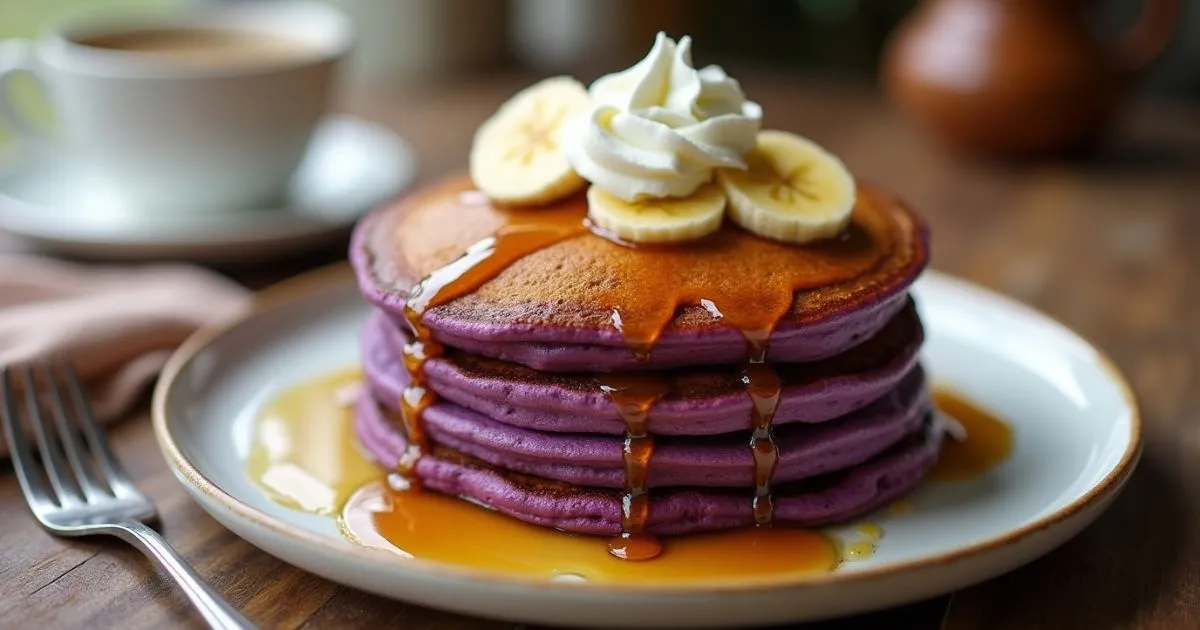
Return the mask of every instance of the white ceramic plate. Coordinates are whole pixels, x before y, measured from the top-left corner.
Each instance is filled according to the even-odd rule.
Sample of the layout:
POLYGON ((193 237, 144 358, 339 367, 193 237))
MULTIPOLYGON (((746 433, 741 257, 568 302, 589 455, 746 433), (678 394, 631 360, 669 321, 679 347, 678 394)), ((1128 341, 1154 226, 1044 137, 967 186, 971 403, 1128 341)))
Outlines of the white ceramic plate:
POLYGON ((199 332, 170 362, 154 396, 155 430, 167 460, 187 489, 210 514, 238 535, 283 560, 337 582, 408 602, 477 615, 532 623, 616 627, 715 627, 810 620, 867 611, 952 591, 1006 572, 1049 552, 1093 521, 1112 501, 1133 470, 1140 452, 1140 426, 1135 402, 1122 377, 1098 351, 1061 325, 1015 302, 944 275, 928 273, 914 289, 929 337, 923 356, 934 379, 1003 417, 1014 429, 1015 445, 1010 459, 981 478, 962 483, 928 483, 911 499, 911 513, 872 517, 886 532, 871 560, 846 564, 834 573, 799 578, 656 587, 541 582, 413 560, 355 546, 343 540, 331 519, 292 511, 270 502, 242 473, 255 415, 260 405, 286 386, 357 362, 357 330, 368 311, 346 270, 331 270, 286 283, 267 294, 255 314, 226 328, 199 332))
POLYGON ((0 227, 51 251, 86 257, 125 260, 155 258, 187 259, 214 262, 242 262, 270 257, 321 244, 347 231, 364 212, 400 192, 414 180, 418 164, 410 146, 386 128, 350 116, 334 115, 321 122, 280 206, 272 208, 231 209, 191 215, 131 213, 114 202, 107 202, 103 191, 85 177, 51 161, 29 161, 15 148, 0 155, 0 227))

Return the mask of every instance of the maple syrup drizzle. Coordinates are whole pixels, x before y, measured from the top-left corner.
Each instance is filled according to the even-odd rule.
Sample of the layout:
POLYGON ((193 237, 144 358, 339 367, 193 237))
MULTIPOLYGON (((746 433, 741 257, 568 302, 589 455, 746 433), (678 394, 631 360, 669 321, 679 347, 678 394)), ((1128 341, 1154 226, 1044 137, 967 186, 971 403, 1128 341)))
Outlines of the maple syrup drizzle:
POLYGON ((773 316, 748 309, 743 305, 733 304, 728 314, 711 299, 701 299, 699 304, 715 318, 723 319, 740 330, 747 343, 747 361, 743 366, 741 379, 751 400, 750 447, 754 463, 754 493, 751 500, 751 509, 756 525, 765 526, 772 524, 774 508, 771 481, 778 463, 779 455, 773 423, 781 395, 782 381, 774 366, 767 361, 770 335, 782 315, 773 316))
POLYGON ((419 488, 419 481, 413 473, 420 458, 428 449, 428 439, 423 422, 423 415, 426 409, 437 400, 436 394, 428 388, 424 367, 426 361, 431 358, 435 358, 444 354, 444 347, 433 339, 427 328, 419 322, 419 316, 406 308, 406 317, 418 340, 405 344, 403 351, 404 364, 409 375, 409 383, 403 391, 401 401, 401 415, 407 439, 405 451, 397 465, 397 471, 401 473, 414 489, 419 488))
POLYGON ((648 430, 648 418, 651 407, 668 392, 670 382, 659 374, 603 374, 595 377, 600 387, 615 405, 626 426, 623 454, 626 481, 622 502, 621 534, 611 539, 608 544, 609 552, 619 559, 639 561, 652 559, 662 552, 661 542, 644 531, 651 507, 647 484, 649 463, 654 451, 654 436, 648 430))
POLYGON ((427 385, 424 367, 427 361, 444 355, 444 346, 433 338, 432 331, 421 320, 427 310, 473 292, 501 272, 518 259, 553 244, 585 232, 583 217, 576 207, 568 205, 560 208, 509 211, 504 224, 493 234, 471 245, 461 257, 431 273, 410 289, 403 312, 414 339, 403 347, 404 364, 409 376, 409 383, 402 394, 401 415, 409 443, 396 469, 414 489, 420 487, 414 472, 420 459, 430 448, 423 420, 424 411, 437 401, 437 395, 427 385))
POLYGON ((611 313, 610 319, 615 329, 622 334, 626 344, 636 360, 641 363, 649 362, 651 352, 658 334, 649 335, 643 334, 636 334, 633 330, 627 331, 619 308, 614 308, 611 313))
POLYGON ((952 481, 977 478, 1007 459, 1013 447, 1013 435, 1010 427, 992 414, 953 392, 935 387, 933 393, 935 407, 941 412, 948 423, 952 423, 943 442, 938 462, 930 473, 930 478, 946 481, 952 481))
POLYGON ((773 365, 766 361, 770 331, 775 326, 773 322, 770 328, 743 329, 743 334, 747 341, 749 352, 748 362, 743 371, 743 379, 752 402, 752 412, 750 447, 755 461, 755 490, 751 506, 756 525, 770 525, 773 519, 774 504, 771 489, 771 481, 779 459, 778 448, 774 433, 773 422, 781 394, 781 380, 773 365))
POLYGON ((771 489, 771 481, 779 459, 778 446, 775 439, 773 421, 780 397, 781 381, 773 366, 769 363, 751 360, 743 369, 743 380, 752 402, 751 417, 751 435, 749 443, 754 459, 754 478, 755 486, 751 506, 755 522, 759 526, 771 525, 773 517, 774 504, 771 489))

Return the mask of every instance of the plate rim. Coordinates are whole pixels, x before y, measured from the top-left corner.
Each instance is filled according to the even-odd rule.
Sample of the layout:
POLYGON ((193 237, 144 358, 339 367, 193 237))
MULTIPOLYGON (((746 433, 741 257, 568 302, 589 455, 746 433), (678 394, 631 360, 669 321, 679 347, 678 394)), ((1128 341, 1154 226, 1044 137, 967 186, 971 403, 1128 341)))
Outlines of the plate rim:
POLYGON ((618 583, 564 583, 511 575, 503 572, 468 568, 414 558, 403 558, 387 551, 345 544, 288 523, 244 503, 210 480, 182 453, 169 428, 167 404, 178 379, 201 352, 239 326, 315 294, 356 281, 349 263, 336 263, 283 280, 256 293, 250 308, 235 319, 198 329, 170 356, 155 386, 152 399, 151 418, 155 438, 167 463, 179 480, 234 515, 299 544, 319 546, 323 551, 344 555, 366 562, 398 566, 413 572, 432 572, 437 578, 577 594, 616 595, 721 595, 864 583, 905 573, 949 564, 1021 543, 1029 537, 1070 520, 1086 509, 1112 499, 1122 489, 1136 467, 1143 450, 1143 423, 1137 397, 1124 374, 1104 351, 1056 319, 1013 298, 937 270, 926 270, 922 276, 984 298, 1000 301, 1026 315, 1040 320, 1094 352, 1098 367, 1112 380, 1130 411, 1131 435, 1117 465, 1087 491, 1058 509, 1027 524, 959 548, 932 555, 854 571, 790 576, 629 586, 618 583))

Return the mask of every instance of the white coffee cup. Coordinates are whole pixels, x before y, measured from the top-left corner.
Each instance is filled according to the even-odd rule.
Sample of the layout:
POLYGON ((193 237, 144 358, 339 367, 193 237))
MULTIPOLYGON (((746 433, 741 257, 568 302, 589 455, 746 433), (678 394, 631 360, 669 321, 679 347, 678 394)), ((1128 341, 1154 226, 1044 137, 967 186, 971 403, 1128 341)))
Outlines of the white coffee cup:
POLYGON ((86 174, 123 207, 138 212, 211 212, 255 208, 279 200, 304 154, 313 132, 330 105, 338 63, 347 53, 353 38, 350 22, 337 11, 322 4, 290 0, 208 6, 154 17, 112 17, 66 21, 35 42, 15 40, 0 42, 0 123, 11 129, 30 153, 49 154, 86 174), (29 72, 41 82, 59 123, 52 138, 28 122, 6 96, 9 80, 17 73, 29 72))

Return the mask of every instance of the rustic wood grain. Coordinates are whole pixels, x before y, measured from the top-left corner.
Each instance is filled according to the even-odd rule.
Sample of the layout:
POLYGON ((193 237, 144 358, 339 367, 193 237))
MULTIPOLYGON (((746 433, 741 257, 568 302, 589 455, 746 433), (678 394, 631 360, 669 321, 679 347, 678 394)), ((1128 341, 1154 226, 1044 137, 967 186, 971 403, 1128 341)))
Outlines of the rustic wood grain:
MULTIPOLYGON (((1111 510, 1083 534, 1054 553, 1008 575, 954 595, 894 610, 812 626, 825 630, 880 628, 948 629, 1035 628, 1073 629, 1120 628, 1170 629, 1200 626, 1200 257, 1200 112, 1161 106, 1135 107, 1119 134, 1095 157, 1071 163, 991 164, 948 154, 894 115, 869 88, 751 75, 743 84, 766 108, 769 126, 803 131, 841 155, 859 176, 894 188, 921 210, 933 226, 934 266, 1037 305, 1107 350, 1130 377, 1142 403, 1147 431, 1146 451, 1137 473, 1111 510)), ((140 485, 159 505, 167 538, 218 590, 256 622, 267 628, 513 628, 512 624, 463 617, 385 600, 322 580, 274 559, 227 532, 191 502, 163 465, 143 409, 112 430, 117 449, 140 485)), ((183 599, 135 550, 111 540, 66 541, 43 533, 27 514, 8 464, 0 464, 0 627, 202 627, 183 599)), ((473 129, 522 79, 496 76, 455 86, 347 99, 341 107, 395 128, 419 149, 424 181, 462 167, 473 129)), ((341 256, 345 243, 277 264, 223 270, 255 288, 341 256)), ((0 253, 18 248, 16 241, 0 236, 0 253)))

